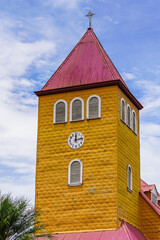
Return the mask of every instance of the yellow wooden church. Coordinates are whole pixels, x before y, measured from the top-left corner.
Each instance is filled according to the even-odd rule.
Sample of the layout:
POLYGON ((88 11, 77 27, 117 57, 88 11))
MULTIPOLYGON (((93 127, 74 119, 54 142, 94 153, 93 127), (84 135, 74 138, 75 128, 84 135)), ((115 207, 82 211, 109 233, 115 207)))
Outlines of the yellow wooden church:
POLYGON ((86 32, 64 61, 40 91, 35 92, 39 99, 36 181, 36 194, 35 207, 41 212, 40 220, 45 226, 47 233, 50 233, 59 240, 101 240, 128 239, 132 240, 143 239, 156 240, 160 239, 160 219, 159 194, 155 185, 149 185, 140 179, 140 155, 139 132, 139 111, 143 107, 130 91, 97 38, 92 28, 90 26, 86 32))

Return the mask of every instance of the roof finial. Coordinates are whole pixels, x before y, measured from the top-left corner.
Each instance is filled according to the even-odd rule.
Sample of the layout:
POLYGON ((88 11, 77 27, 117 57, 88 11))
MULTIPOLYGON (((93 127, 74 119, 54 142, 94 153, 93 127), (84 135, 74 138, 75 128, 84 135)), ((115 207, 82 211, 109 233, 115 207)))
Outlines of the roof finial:
POLYGON ((91 10, 91 8, 86 16, 85 14, 85 16, 89 18, 89 28, 91 28, 91 17, 96 14, 94 13, 92 13, 91 10))

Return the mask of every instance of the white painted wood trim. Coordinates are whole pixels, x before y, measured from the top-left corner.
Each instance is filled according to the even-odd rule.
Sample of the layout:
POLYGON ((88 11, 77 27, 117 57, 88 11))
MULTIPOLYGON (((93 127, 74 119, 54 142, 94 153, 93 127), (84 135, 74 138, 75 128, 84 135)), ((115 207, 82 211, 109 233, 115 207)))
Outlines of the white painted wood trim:
POLYGON ((122 97, 121 102, 121 119, 125 124, 126 122, 126 104, 124 99, 122 97), (123 121, 122 114, 122 102, 124 102, 124 107, 125 109, 124 108, 125 115, 125 119, 123 121))
POLYGON ((135 110, 132 110, 132 130, 133 130, 133 113, 135 113, 135 132, 134 130, 133 132, 137 134, 137 118, 135 110))
POLYGON ((86 118, 89 119, 90 119, 89 116, 89 100, 93 97, 94 97, 98 98, 99 102, 98 100, 98 118, 101 118, 101 98, 97 95, 91 95, 87 100, 87 107, 86 118))
POLYGON ((74 160, 70 161, 68 168, 68 185, 71 186, 77 186, 82 185, 83 179, 83 162, 82 164, 81 160, 77 159, 72 159, 74 160), (79 183, 75 183, 75 184, 70 182, 70 178, 71 168, 71 164, 74 162, 77 161, 80 163, 80 182, 79 183))
POLYGON ((126 118, 127 125, 130 129, 132 127, 131 114, 131 108, 129 104, 127 104, 126 114, 127 120, 126 118), (130 110, 130 125, 129 127, 128 120, 128 106, 130 110))
MULTIPOLYGON (((67 102, 65 100, 61 99, 57 101, 56 101, 54 105, 53 121, 54 124, 56 124, 56 110, 56 106, 59 102, 63 102, 65 105, 65 122, 61 122, 64 123, 68 122, 67 121, 67 119, 68 113, 67 115, 68 111, 67 102)), ((62 123, 57 123, 57 124, 61 124, 62 123)))
POLYGON ((132 192, 133 191, 132 184, 132 169, 130 165, 128 163, 127 168, 127 188, 129 192, 132 192), (129 186, 129 181, 131 183, 129 186), (130 168, 131 171, 129 171, 130 168), (128 174, 131 173, 130 175, 128 174))
POLYGON ((74 120, 72 120, 72 103, 76 100, 80 100, 82 104, 82 119, 76 120, 73 121, 78 121, 84 120, 84 102, 82 98, 78 97, 77 97, 73 99, 72 100, 70 103, 70 122, 74 120))

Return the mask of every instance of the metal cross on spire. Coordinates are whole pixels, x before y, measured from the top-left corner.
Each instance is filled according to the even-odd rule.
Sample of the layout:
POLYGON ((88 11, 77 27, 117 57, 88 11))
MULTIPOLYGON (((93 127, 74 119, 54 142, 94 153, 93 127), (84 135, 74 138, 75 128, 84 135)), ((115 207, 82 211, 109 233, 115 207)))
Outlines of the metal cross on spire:
POLYGON ((85 14, 85 16, 89 18, 89 28, 91 28, 91 17, 96 14, 94 13, 92 13, 91 10, 91 8, 86 16, 85 14))

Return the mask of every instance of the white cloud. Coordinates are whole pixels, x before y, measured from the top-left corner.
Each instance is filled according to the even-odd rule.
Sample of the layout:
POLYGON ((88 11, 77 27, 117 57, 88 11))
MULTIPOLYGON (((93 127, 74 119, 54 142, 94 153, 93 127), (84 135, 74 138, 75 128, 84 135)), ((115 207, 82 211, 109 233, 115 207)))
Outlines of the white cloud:
POLYGON ((34 174, 35 168, 35 163, 32 159, 32 162, 30 159, 30 162, 22 162, 19 158, 19 161, 12 159, 12 161, 6 160, 1 160, 1 165, 7 167, 11 167, 12 169, 12 173, 27 173, 34 174))
POLYGON ((25 73, 25 72, 30 65, 33 64, 38 61, 39 58, 46 54, 53 53, 54 50, 55 52, 55 47, 53 43, 46 41, 39 41, 31 43, 26 43, 20 42, 16 40, 13 38, 8 41, 7 42, 6 36, 3 40, 3 35, 1 35, 0 40, 1 49, 0 54, 0 76, 1 78, 5 78, 7 76, 20 76, 25 73))
POLYGON ((13 20, 9 19, 2 19, 2 24, 0 26, 0 102, 0 110, 1 114, 0 123, 0 129, 1 133, 0 144, 1 147, 0 156, 1 176, 0 181, 0 189, 5 193, 11 191, 15 196, 22 195, 29 197, 33 202, 34 194, 34 177, 36 153, 37 123, 37 97, 32 93, 38 83, 34 79, 26 77, 30 67, 37 68, 39 72, 43 72, 43 67, 51 56, 56 53, 56 44, 53 39, 37 40, 30 42, 24 39, 25 33, 22 37, 16 34, 13 27, 17 24, 13 20), (6 172, 6 177, 2 177, 6 169, 10 169, 10 173, 6 172), (12 177, 15 173, 16 177, 12 177), (31 178, 31 182, 27 180, 31 178), (25 176, 22 180, 22 175, 25 176))
POLYGON ((124 80, 128 81, 126 80, 131 80, 136 78, 135 74, 131 73, 124 72, 123 71, 122 76, 124 79, 124 80))
POLYGON ((23 87, 33 87, 35 85, 35 81, 33 80, 29 80, 25 78, 21 78, 20 80, 19 78, 18 84, 23 87))
MULTIPOLYGON (((159 166, 160 158, 160 123, 159 125, 160 117, 160 86, 158 81, 146 80, 140 78, 140 79, 136 80, 135 83, 138 88, 141 89, 141 100, 139 100, 143 103, 144 107, 141 111, 140 117, 141 121, 141 168, 142 178, 151 184, 152 183, 156 184, 159 191, 160 191, 160 186, 159 171, 157 170, 159 166)), ((156 72, 155 70, 154 73, 153 77, 155 80, 158 73, 158 67, 156 72)))
POLYGON ((72 9, 77 8, 80 2, 82 2, 82 0, 53 0, 55 1, 51 0, 47 0, 45 3, 45 4, 49 4, 53 6, 54 7, 62 7, 68 9, 72 9))
POLYGON ((159 115, 160 109, 160 85, 154 81, 140 80, 138 80, 137 82, 136 80, 137 86, 142 89, 141 90, 142 93, 141 100, 144 106, 144 108, 142 111, 141 116, 144 117, 146 116, 150 117, 154 122, 154 117, 158 117, 156 118, 160 119, 160 113, 159 115))
POLYGON ((17 177, 18 179, 14 179, 16 178, 10 176, 8 177, 0 177, 0 184, 1 194, 11 193, 13 197, 24 197, 24 196, 29 200, 31 200, 31 204, 34 205, 34 197, 35 193, 34 184, 34 178, 33 176, 29 178, 28 177, 20 177, 18 178, 18 174, 17 177))
POLYGON ((159 192, 160 190, 159 185, 160 187, 159 171, 157 171, 157 168, 159 168, 160 156, 160 124, 146 123, 142 123, 141 126, 141 165, 142 179, 147 180, 149 184, 153 183, 157 185, 159 192))
POLYGON ((105 20, 106 20, 113 23, 114 24, 119 24, 119 21, 115 20, 111 17, 107 15, 103 17, 104 19, 105 20))

